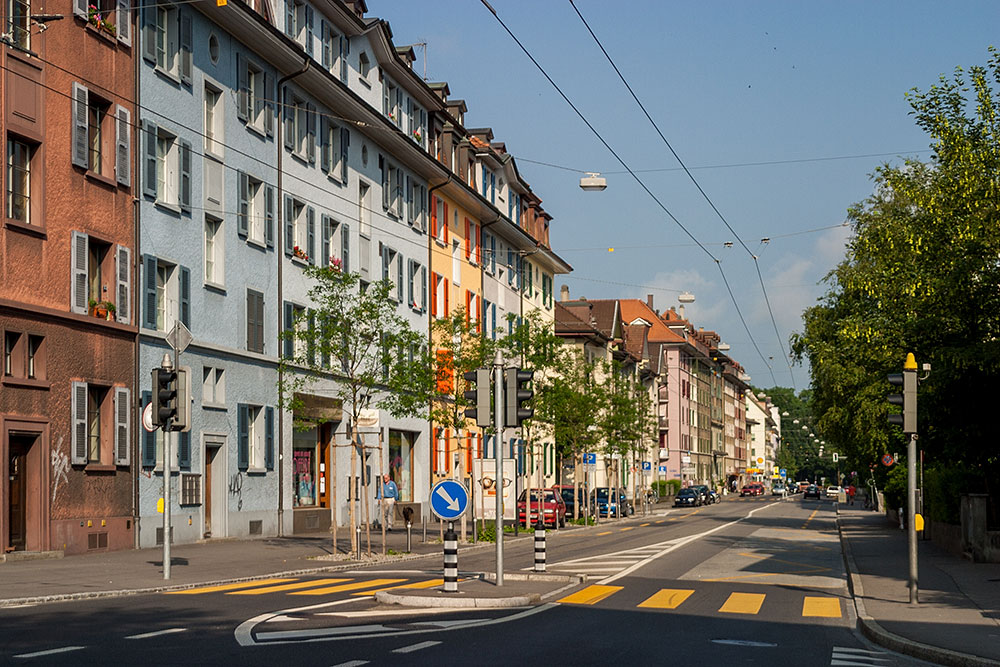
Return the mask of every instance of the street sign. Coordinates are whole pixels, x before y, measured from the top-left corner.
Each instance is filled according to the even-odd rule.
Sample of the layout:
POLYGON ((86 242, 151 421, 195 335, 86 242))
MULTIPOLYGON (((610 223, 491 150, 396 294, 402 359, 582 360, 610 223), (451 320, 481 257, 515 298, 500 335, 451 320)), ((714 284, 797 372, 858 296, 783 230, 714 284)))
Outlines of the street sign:
POLYGON ((157 428, 153 421, 152 412, 153 414, 153 403, 152 401, 146 405, 142 412, 142 427, 148 432, 153 432, 157 428))
POLYGON ((176 321, 174 326, 167 336, 167 341, 178 355, 184 352, 187 347, 193 340, 193 336, 189 329, 180 321, 176 321))
POLYGON ((658 468, 659 473, 663 474, 667 473, 667 466, 661 464, 658 468))
POLYGON ((785 478, 787 477, 787 471, 785 468, 781 468, 779 472, 780 477, 785 478))
POLYGON ((435 515, 444 520, 452 520, 457 518, 465 512, 469 501, 469 495, 464 485, 455 480, 446 479, 435 484, 431 492, 431 508, 435 515))
POLYGON ((652 463, 647 461, 642 461, 642 470, 645 475, 652 475, 652 463))
POLYGON ((883 456, 881 460, 884 465, 888 466, 892 466, 894 462, 893 456, 887 453, 883 456))
POLYGON ((588 452, 583 454, 583 463, 586 465, 592 465, 590 466, 596 465, 597 457, 596 453, 592 452, 588 452))
POLYGON ((839 458, 839 454, 837 453, 833 453, 832 456, 832 460, 834 463, 838 462, 839 458))

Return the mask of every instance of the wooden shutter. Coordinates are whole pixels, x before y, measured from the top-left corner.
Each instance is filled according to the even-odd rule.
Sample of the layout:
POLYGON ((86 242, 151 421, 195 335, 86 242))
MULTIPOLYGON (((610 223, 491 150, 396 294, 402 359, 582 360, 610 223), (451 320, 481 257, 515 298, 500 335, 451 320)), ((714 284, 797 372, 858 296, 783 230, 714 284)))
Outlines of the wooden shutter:
POLYGON ((263 82, 263 96, 265 100, 262 107, 263 111, 264 128, 266 137, 272 137, 274 133, 274 126, 275 106, 274 101, 276 98, 274 76, 270 73, 265 71, 261 73, 261 78, 263 82))
POLYGON ((89 168, 88 136, 88 122, 89 90, 80 83, 72 82, 72 100, 71 104, 72 114, 72 146, 71 161, 73 165, 87 169, 89 168))
POLYGON ((191 466, 191 436, 190 431, 183 431, 178 434, 178 440, 177 463, 179 469, 189 470, 191 466))
POLYGON ((471 304, 471 293, 469 290, 465 290, 465 321, 466 327, 469 327, 471 323, 471 314, 470 310, 471 304))
POLYGON ((181 210, 187 213, 191 213, 192 187, 192 179, 191 175, 192 167, 192 147, 190 142, 185 140, 179 140, 179 164, 180 168, 179 199, 179 205, 181 210))
POLYGON ((482 229, 480 225, 474 225, 474 232, 476 235, 476 239, 477 241, 476 246, 475 259, 477 264, 482 265, 482 229))
POLYGON ((284 302, 284 324, 283 355, 286 360, 292 360, 294 357, 294 319, 295 315, 293 303, 288 302, 284 302))
POLYGON ((131 46, 131 0, 117 0, 115 25, 117 38, 120 42, 126 46, 131 46))
POLYGON ((246 338, 246 343, 248 351, 257 351, 257 347, 255 338, 256 334, 256 302, 253 290, 247 290, 246 309, 246 327, 247 331, 246 338))
POLYGON ((316 160, 316 126, 317 114, 315 105, 311 103, 306 103, 306 153, 310 164, 315 164, 316 160))
POLYGON ((414 267, 415 263, 413 259, 407 259, 407 305, 412 308, 415 304, 415 287, 414 283, 415 277, 415 272, 414 267))
POLYGON ((342 271, 346 273, 350 271, 350 231, 349 224, 345 222, 340 225, 342 252, 341 261, 342 259, 342 271))
POLYGON ((130 248, 118 244, 116 248, 116 318, 119 323, 130 324, 131 294, 130 280, 131 268, 131 253, 130 248))
POLYGON ((238 457, 238 469, 245 472, 249 467, 249 406, 245 404, 238 404, 237 409, 238 457))
POLYGON ((331 61, 332 55, 331 50, 330 33, 328 25, 324 19, 321 19, 321 62, 324 68, 325 69, 329 70, 331 66, 331 61))
MULTIPOLYGON (((142 6, 142 28, 141 32, 142 48, 142 58, 155 66, 156 62, 156 4, 149 4, 147 3, 142 6)), ((75 2, 82 2, 86 9, 87 0, 75 0, 75 2)))
POLYGON ((237 229, 239 237, 247 238, 249 234, 249 175, 241 171, 238 174, 238 225, 237 229))
POLYGON ((150 255, 143 255, 143 262, 144 281, 143 286, 143 302, 144 310, 143 327, 155 330, 157 327, 156 319, 157 303, 157 261, 155 257, 150 255))
POLYGON ((381 174, 382 200, 382 206, 384 210, 389 210, 390 196, 389 169, 387 162, 382 155, 379 155, 379 166, 381 174))
POLYGON ((186 327, 191 328, 190 268, 179 265, 179 283, 178 287, 180 311, 180 320, 186 327))
POLYGON ((330 124, 329 119, 325 117, 320 117, 319 122, 320 128, 319 132, 320 154, 320 162, 321 170, 325 173, 331 172, 332 156, 331 133, 336 130, 330 124))
POLYGON ((179 53, 179 71, 182 84, 191 85, 192 81, 192 66, 193 20, 191 14, 183 9, 178 7, 179 53))
POLYGON ((448 206, 447 202, 443 202, 443 219, 440 223, 442 226, 444 233, 444 243, 447 244, 449 243, 449 225, 448 206))
POLYGON ((157 138, 158 128, 156 124, 149 121, 143 121, 144 170, 143 195, 156 199, 157 195, 157 138))
MULTIPOLYGON (((142 431, 141 464, 143 468, 152 468, 156 466, 156 460, 155 441, 156 431, 152 432, 146 431, 143 427, 142 431)), ((140 414, 152 400, 152 393, 144 390, 141 394, 141 407, 140 414)))
POLYGON ((427 275, 426 267, 422 266, 421 265, 420 270, 421 298, 420 307, 420 312, 423 313, 427 312, 427 298, 428 294, 427 275))
POLYGON ((295 140, 294 133, 294 115, 296 110, 291 103, 291 94, 287 86, 282 90, 283 100, 282 114, 283 120, 283 139, 285 148, 290 151, 294 151, 294 144, 295 140))
POLYGON ((294 203, 292 199, 289 195, 285 195, 284 208, 285 249, 285 255, 291 257, 294 245, 294 222, 293 217, 294 207, 294 203))
POLYGON ((431 201, 431 224, 430 235, 436 239, 438 230, 437 205, 438 200, 436 196, 432 196, 431 201))
POLYGON ((264 453, 265 461, 265 468, 269 471, 274 470, 274 408, 269 406, 265 408, 265 449, 264 453))
POLYGON ((403 258, 402 253, 397 253, 396 257, 397 261, 397 279, 396 283, 397 291, 397 299, 400 304, 403 300, 404 289, 403 284, 403 258))
POLYGON ((342 183, 347 184, 348 178, 348 160, 350 140, 350 131, 345 127, 340 129, 341 137, 341 162, 340 166, 341 170, 341 175, 340 173, 342 183))
POLYGON ((444 311, 442 314, 443 317, 448 317, 450 314, 450 287, 449 282, 447 278, 443 278, 442 282, 443 286, 444 297, 443 299, 444 311))
POLYGON ((315 235, 315 211, 313 207, 308 207, 306 211, 307 227, 307 247, 305 250, 310 264, 316 264, 315 235))
POLYGON ((437 274, 433 272, 431 273, 430 292, 431 301, 430 305, 431 311, 431 316, 436 318, 438 315, 437 301, 438 297, 437 282, 437 274))
POLYGON ((467 218, 465 218, 464 223, 465 236, 464 241, 464 251, 466 261, 470 260, 471 254, 470 220, 467 218))
POLYGON ((88 252, 89 236, 85 233, 73 231, 72 237, 71 298, 71 311, 78 314, 87 314, 89 306, 88 291, 88 266, 89 256, 88 252))
POLYGON ((87 463, 88 453, 87 405, 88 391, 87 382, 72 382, 72 418, 73 426, 71 436, 71 464, 76 465, 83 465, 87 463))
POLYGON ((333 223, 331 218, 327 215, 323 214, 321 217, 321 238, 320 255, 318 266, 330 266, 331 259, 335 256, 331 252, 331 246, 330 242, 333 232, 333 223))
POLYGON ((265 198, 265 239, 267 248, 273 248, 275 243, 274 239, 275 231, 275 210, 276 190, 274 186, 269 184, 262 186, 266 189, 264 190, 265 198))
POLYGON ((305 7, 305 46, 305 51, 307 55, 312 56, 313 54, 314 11, 310 5, 306 4, 305 7))
POLYGON ((340 39, 340 78, 342 82, 346 82, 348 74, 348 58, 350 46, 348 37, 344 34, 340 39))
POLYGON ((235 59, 236 63, 237 99, 237 116, 240 121, 247 122, 249 118, 249 107, 250 103, 248 89, 249 85, 248 76, 248 70, 245 58, 238 52, 235 59))
POLYGON ((131 153, 130 148, 130 113, 128 109, 116 104, 115 120, 116 134, 115 170, 117 182, 126 187, 130 186, 131 153))

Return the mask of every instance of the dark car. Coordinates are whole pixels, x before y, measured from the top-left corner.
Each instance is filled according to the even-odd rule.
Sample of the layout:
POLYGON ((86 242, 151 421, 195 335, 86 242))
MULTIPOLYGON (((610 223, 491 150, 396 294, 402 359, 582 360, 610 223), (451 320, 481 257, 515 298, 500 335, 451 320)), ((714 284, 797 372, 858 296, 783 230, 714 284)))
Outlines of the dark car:
POLYGON ((598 487, 592 492, 590 498, 592 507, 600 516, 605 517, 609 516, 610 509, 610 517, 623 517, 634 513, 634 509, 628 499, 624 490, 620 488, 612 496, 609 509, 608 497, 608 487, 598 487), (617 494, 617 498, 613 497, 617 494))
POLYGON ((703 504, 711 504, 718 501, 718 497, 716 493, 706 485, 694 485, 690 488, 697 490, 701 495, 703 504))
POLYGON ((764 491, 762 483, 752 482, 744 486, 741 490, 740 496, 754 496, 763 495, 764 491))
POLYGON ((694 507, 701 506, 703 503, 701 493, 693 487, 680 489, 680 490, 675 497, 674 502, 674 507, 685 506, 694 507))
POLYGON ((803 499, 807 499, 811 497, 817 499, 821 499, 821 491, 819 486, 812 484, 805 488, 803 499))
POLYGON ((577 495, 574 499, 574 489, 573 485, 558 485, 553 488, 558 490, 566 506, 566 516, 569 518, 575 517, 574 509, 579 503, 579 516, 585 516, 587 507, 585 489, 581 486, 577 488, 577 495))

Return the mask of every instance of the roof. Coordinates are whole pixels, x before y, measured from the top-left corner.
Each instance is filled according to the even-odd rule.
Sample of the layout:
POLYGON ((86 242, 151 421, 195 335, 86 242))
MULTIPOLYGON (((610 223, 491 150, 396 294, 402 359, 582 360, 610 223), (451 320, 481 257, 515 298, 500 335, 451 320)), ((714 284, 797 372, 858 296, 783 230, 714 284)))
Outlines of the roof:
POLYGON ((589 308, 585 309, 578 308, 572 309, 568 308, 561 302, 555 302, 555 334, 564 336, 581 335, 603 338, 606 342, 607 337, 602 335, 594 326, 582 317, 589 319, 589 308))
POLYGON ((673 331, 661 320, 659 315, 644 301, 637 299, 620 299, 621 316, 623 323, 628 325, 638 320, 645 322, 649 329, 648 338, 651 342, 670 342, 675 343, 684 342, 684 337, 673 331))

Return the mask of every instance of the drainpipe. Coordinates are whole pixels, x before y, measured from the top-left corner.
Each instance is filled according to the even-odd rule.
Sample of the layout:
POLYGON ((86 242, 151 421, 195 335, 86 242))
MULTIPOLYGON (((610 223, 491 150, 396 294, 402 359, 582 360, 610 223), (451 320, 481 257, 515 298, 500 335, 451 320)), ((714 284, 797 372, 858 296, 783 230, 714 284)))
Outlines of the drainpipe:
MULTIPOLYGON (((276 198, 275 205, 277 209, 275 219, 280 220, 275 231, 275 246, 277 262, 277 330, 279 337, 282 330, 283 309, 282 305, 283 285, 283 242, 284 216, 282 175, 283 141, 281 135, 284 130, 281 110, 281 85, 305 73, 309 68, 311 57, 306 57, 301 69, 278 79, 275 91, 278 98, 274 101, 275 115, 275 138, 277 157, 276 198)), ((284 536, 283 513, 283 495, 284 409, 279 409, 278 414, 278 450, 277 454, 278 492, 278 536, 284 536)), ((279 386, 282 386, 282 372, 279 364, 278 375, 279 386)), ((281 354, 280 343, 276 350, 277 356, 281 354)))
MULTIPOLYGON (((141 58, 133 58, 133 77, 135 106, 131 118, 135 120, 135 126, 138 130, 131 133, 136 139, 134 150, 131 146, 134 168, 130 191, 132 197, 134 245, 132 274, 131 307, 134 319, 130 321, 135 328, 133 388, 133 398, 140 407, 140 415, 139 424, 132 430, 136 434, 133 439, 131 460, 132 494, 133 548, 140 549, 139 471, 141 464, 141 444, 142 440, 140 374, 140 347, 139 332, 141 328, 141 320, 139 280, 142 257, 140 250, 140 212, 141 198, 136 196, 141 172, 142 160, 139 149, 142 145, 140 111, 141 106, 140 94, 141 58)), ((134 49, 139 50, 141 37, 134 32, 134 23, 129 26, 133 31, 134 49)))
MULTIPOLYGON (((428 490, 433 479, 436 444, 434 440, 434 426, 431 422, 429 427, 430 463, 428 471, 428 490)), ((427 238, 427 261, 428 269, 431 273, 429 280, 434 280, 433 272, 431 270, 433 249, 435 241, 429 232, 427 238)), ((449 184, 452 180, 453 174, 449 171, 447 179, 441 183, 428 189, 428 213, 431 207, 433 192, 449 184)), ((428 308, 428 348, 433 355, 433 334, 432 330, 433 322, 432 308, 428 308)), ((426 527, 427 514, 422 510, 421 523, 426 527)), ((433 397, 429 403, 428 415, 433 409, 433 397)), ((448 224, 446 219, 443 224, 448 224)), ((429 295, 431 290, 427 289, 429 295)))

